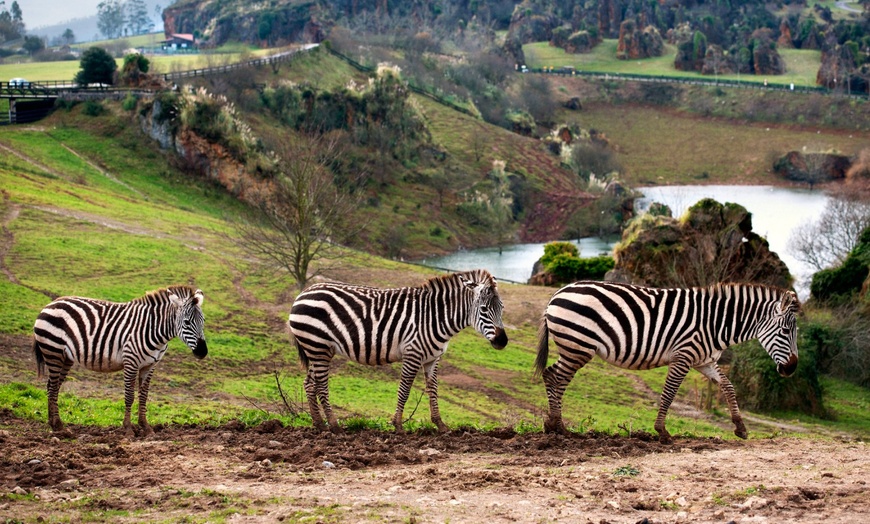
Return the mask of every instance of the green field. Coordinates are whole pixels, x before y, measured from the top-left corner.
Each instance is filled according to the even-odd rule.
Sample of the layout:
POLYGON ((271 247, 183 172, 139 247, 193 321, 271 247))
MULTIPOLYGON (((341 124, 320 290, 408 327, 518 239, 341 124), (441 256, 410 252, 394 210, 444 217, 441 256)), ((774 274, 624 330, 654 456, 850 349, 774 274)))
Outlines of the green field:
MULTIPOLYGON (((577 71, 691 78, 695 79, 714 80, 714 77, 695 72, 679 71, 674 68, 674 61, 676 54, 676 47, 665 43, 665 52, 662 56, 638 60, 620 60, 616 58, 617 39, 605 39, 588 54, 568 54, 563 49, 552 46, 545 42, 527 44, 523 46, 527 64, 531 69, 555 68, 572 65, 577 71)), ((808 50, 784 49, 779 51, 786 64, 786 74, 761 78, 754 75, 718 75, 720 79, 726 80, 747 81, 762 83, 766 80, 771 84, 803 86, 813 87, 821 58, 820 51, 808 50)))
MULTIPOLYGON (((235 63, 242 59, 261 57, 275 52, 277 50, 240 50, 237 45, 207 53, 194 54, 160 55, 156 54, 147 56, 151 63, 151 72, 162 73, 174 72, 235 63)), ((12 78, 20 77, 32 81, 63 80, 72 80, 80 68, 78 59, 71 61, 43 62, 25 62, 14 64, 0 64, 0 79, 5 82, 12 78)), ((120 70, 124 60, 120 58, 115 60, 120 70)))

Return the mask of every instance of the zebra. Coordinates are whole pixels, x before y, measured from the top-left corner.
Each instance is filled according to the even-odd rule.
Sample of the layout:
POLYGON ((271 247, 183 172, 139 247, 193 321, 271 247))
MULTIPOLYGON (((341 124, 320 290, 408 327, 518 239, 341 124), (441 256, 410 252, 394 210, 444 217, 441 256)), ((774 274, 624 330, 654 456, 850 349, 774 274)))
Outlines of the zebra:
POLYGON ((704 288, 678 289, 663 289, 608 282, 577 282, 563 287, 551 297, 540 325, 535 374, 543 377, 548 399, 548 415, 544 429, 548 432, 565 432, 561 412, 562 397, 574 374, 596 354, 611 364, 622 368, 638 370, 669 366, 654 427, 661 442, 668 443, 672 440, 664 425, 667 412, 685 376, 692 367, 719 386, 727 401, 736 435, 743 439, 748 435, 739 410, 733 386, 717 364, 722 352, 733 344, 757 338, 776 364, 779 375, 790 376, 797 369, 796 316, 801 308, 795 292, 772 287, 752 284, 719 284, 704 288), (549 334, 560 351, 558 361, 547 368, 549 334))
POLYGON ((402 414, 414 380, 421 367, 424 371, 432 421, 442 433, 450 430, 441 420, 437 397, 437 371, 439 362, 451 337, 470 324, 490 342, 494 349, 503 349, 509 341, 502 323, 503 305, 495 279, 486 270, 473 270, 435 277, 416 287, 386 289, 339 283, 323 283, 312 285, 301 293, 294 302, 287 323, 289 333, 298 351, 301 364, 307 373, 304 386, 313 423, 317 429, 325 429, 318 404, 319 399, 331 431, 338 431, 339 427, 329 401, 328 377, 331 360, 337 353, 364 365, 379 365, 402 361, 397 407, 392 422, 397 433, 403 432, 402 414))
POLYGON ((125 413, 123 427, 127 438, 134 436, 131 420, 131 409, 137 375, 139 392, 138 423, 145 437, 153 435, 153 430, 147 421, 146 406, 150 381, 154 367, 164 355, 169 341, 177 335, 200 360, 208 354, 207 345, 203 333, 204 318, 201 308, 204 298, 202 290, 187 286, 171 286, 166 288, 152 291, 129 302, 119 303, 90 298, 70 296, 56 299, 43 308, 35 321, 33 347, 39 377, 43 377, 47 367, 48 421, 53 432, 62 432, 64 427, 60 417, 57 402, 59 390, 73 364, 98 372, 113 372, 123 370, 125 390, 125 413))

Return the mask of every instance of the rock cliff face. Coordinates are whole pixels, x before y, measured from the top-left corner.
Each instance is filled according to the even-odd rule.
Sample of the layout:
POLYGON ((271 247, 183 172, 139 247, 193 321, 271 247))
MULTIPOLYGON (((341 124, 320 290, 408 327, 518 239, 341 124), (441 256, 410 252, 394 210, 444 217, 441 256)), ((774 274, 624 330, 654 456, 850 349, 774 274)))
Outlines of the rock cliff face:
POLYGON ((270 9, 256 10, 249 9, 241 2, 227 2, 219 0, 202 0, 193 2, 180 2, 164 10, 163 17, 165 34, 181 33, 194 34, 202 47, 218 46, 230 40, 255 43, 262 42, 271 45, 278 45, 294 42, 319 42, 324 38, 320 21, 321 9, 316 1, 307 1, 279 0, 271 4, 270 9))
POLYGON ((722 204, 712 199, 704 199, 693 205, 682 219, 646 214, 633 221, 624 232, 622 242, 615 250, 615 269, 608 274, 607 279, 661 287, 678 287, 705 286, 721 282, 753 282, 788 288, 793 283, 787 267, 770 248, 767 241, 752 231, 751 214, 740 205, 731 203, 722 204))
POLYGON ((637 59, 653 57, 662 55, 664 50, 664 43, 660 33, 654 26, 647 26, 641 30, 633 20, 626 20, 621 24, 617 49, 617 59, 637 59))

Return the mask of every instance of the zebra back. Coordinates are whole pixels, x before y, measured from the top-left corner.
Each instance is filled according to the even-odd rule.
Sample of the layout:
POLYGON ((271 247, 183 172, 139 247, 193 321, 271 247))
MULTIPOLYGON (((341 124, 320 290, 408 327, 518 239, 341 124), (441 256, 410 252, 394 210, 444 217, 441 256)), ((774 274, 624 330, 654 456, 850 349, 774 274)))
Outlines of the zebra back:
POLYGON ((37 362, 37 371, 40 376, 44 373, 46 352, 51 346, 53 359, 59 358, 63 355, 100 370, 113 359, 120 358, 115 353, 116 347, 120 352, 124 340, 134 336, 141 347, 158 347, 177 335, 201 358, 208 352, 202 333, 203 319, 201 308, 203 294, 201 290, 188 286, 171 286, 166 288, 155 290, 128 302, 115 302, 99 299, 75 296, 64 296, 56 299, 43 308, 34 325, 33 351, 37 362))
POLYGON ((503 308, 495 280, 485 269, 465 272, 433 277, 418 287, 380 288, 335 282, 315 284, 303 291, 295 300, 287 323, 290 334, 300 356, 300 361, 307 369, 314 347, 321 351, 332 345, 357 361, 380 364, 391 361, 390 351, 397 349, 401 340, 415 339, 430 352, 443 347, 447 340, 465 327, 472 324, 495 346, 504 347, 507 341, 502 325, 501 317, 503 308))
POLYGON ((720 284, 703 288, 678 289, 652 288, 612 282, 578 282, 564 287, 555 293, 549 303, 540 327, 536 371, 541 374, 546 366, 549 334, 553 329, 550 323, 559 324, 555 337, 576 337, 592 351, 606 349, 606 359, 614 364, 631 369, 661 365, 666 352, 696 337, 700 342, 698 358, 706 357, 733 344, 757 337, 777 364, 785 366, 793 360, 796 366, 795 316, 801 307, 794 292, 768 286, 752 284, 720 284))

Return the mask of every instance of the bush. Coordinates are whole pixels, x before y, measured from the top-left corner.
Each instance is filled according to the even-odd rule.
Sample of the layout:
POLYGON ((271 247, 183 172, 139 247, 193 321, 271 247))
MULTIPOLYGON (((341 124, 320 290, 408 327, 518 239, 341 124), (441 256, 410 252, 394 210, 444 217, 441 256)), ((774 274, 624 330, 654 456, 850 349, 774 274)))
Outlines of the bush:
POLYGON ((550 265, 555 258, 559 255, 564 254, 579 258, 579 250, 575 244, 568 242, 552 242, 544 245, 544 254, 541 259, 541 263, 545 268, 550 265))
POLYGON ((94 117, 102 115, 105 111, 105 109, 100 102, 90 100, 85 102, 83 110, 82 110, 85 115, 94 117))
POLYGON ((545 265, 546 270, 557 278, 559 282, 571 282, 579 280, 599 280, 603 279, 606 273, 614 267, 614 259, 609 256, 601 256, 587 259, 583 259, 563 253, 558 255, 551 261, 549 265, 545 265))
POLYGON ((870 227, 863 230, 854 249, 849 254, 839 267, 819 271, 813 275, 810 288, 812 297, 820 301, 835 304, 847 303, 860 291, 870 272, 870 227))
POLYGON ((136 108, 138 100, 136 97, 129 93, 122 102, 122 108, 127 111, 132 111, 136 108))

